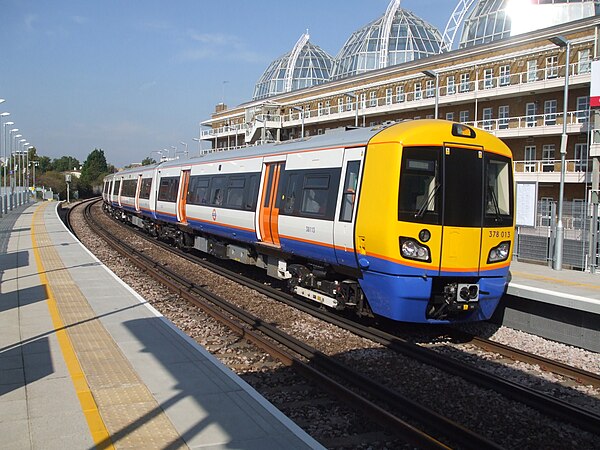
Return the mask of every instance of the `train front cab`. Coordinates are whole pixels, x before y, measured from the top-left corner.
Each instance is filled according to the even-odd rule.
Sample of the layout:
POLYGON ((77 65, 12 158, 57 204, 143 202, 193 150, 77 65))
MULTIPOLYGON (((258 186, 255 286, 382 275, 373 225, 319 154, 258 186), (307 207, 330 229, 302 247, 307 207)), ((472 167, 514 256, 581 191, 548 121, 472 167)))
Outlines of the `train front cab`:
POLYGON ((374 313, 399 321, 422 322, 476 321, 490 319, 506 287, 514 230, 512 161, 510 150, 499 140, 485 132, 444 121, 419 121, 424 127, 415 121, 388 128, 374 137, 367 148, 362 194, 359 205, 356 233, 358 260, 364 274, 360 283, 374 313))

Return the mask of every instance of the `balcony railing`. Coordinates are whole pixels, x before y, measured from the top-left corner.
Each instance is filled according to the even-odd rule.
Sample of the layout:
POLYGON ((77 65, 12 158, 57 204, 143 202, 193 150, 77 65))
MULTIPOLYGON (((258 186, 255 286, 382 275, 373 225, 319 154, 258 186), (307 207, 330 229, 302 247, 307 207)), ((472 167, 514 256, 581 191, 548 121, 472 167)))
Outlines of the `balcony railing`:
MULTIPOLYGON (((298 125, 303 118, 307 125, 325 120, 335 121, 354 117, 357 106, 359 116, 409 110, 433 105, 435 100, 435 90, 425 85, 425 88, 406 92, 394 89, 381 97, 369 97, 371 91, 365 90, 363 99, 357 92, 357 100, 331 106, 322 105, 318 108, 301 112, 293 110, 284 115, 257 115, 254 124, 237 124, 202 131, 201 139, 212 139, 234 134, 247 134, 257 127, 279 128, 298 125)), ((486 98, 495 94, 506 94, 513 90, 524 93, 526 89, 539 89, 541 83, 555 87, 564 83, 565 65, 538 68, 515 74, 507 74, 475 80, 460 80, 458 72, 454 84, 439 85, 439 102, 440 106, 450 102, 464 102, 485 94, 486 98)), ((547 126, 562 125, 562 112, 546 114, 532 114, 514 117, 482 119, 477 121, 465 122, 487 130, 509 130, 547 126)), ((584 75, 590 77, 590 61, 569 64, 570 76, 584 75)), ((588 110, 580 110, 568 113, 568 124, 573 125, 587 121, 588 110)), ((444 73, 440 70, 440 78, 444 78, 444 73)), ((571 83, 577 82, 575 77, 571 83)))
MULTIPOLYGON (((515 161, 513 162, 515 174, 540 173, 560 173, 562 164, 560 160, 550 159, 545 160, 535 160, 515 161)), ((565 160, 565 174, 579 174, 589 172, 591 169, 590 161, 586 159, 581 159, 577 160, 565 160)))

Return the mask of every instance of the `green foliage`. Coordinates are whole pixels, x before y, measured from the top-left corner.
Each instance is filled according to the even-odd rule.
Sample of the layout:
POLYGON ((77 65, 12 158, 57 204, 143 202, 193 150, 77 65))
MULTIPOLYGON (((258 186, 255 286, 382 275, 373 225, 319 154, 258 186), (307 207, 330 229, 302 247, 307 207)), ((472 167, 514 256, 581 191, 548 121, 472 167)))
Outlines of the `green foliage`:
MULTIPOLYGON (((51 189, 55 194, 59 194, 61 200, 66 200, 66 186, 65 175, 62 173, 54 171, 49 171, 38 176, 37 181, 37 185, 40 187, 44 187, 47 189, 51 189)), ((72 177, 72 180, 70 184, 70 189, 71 193, 79 189, 79 181, 76 177, 72 177)))
POLYGON ((156 160, 150 157, 145 157, 141 162, 142 166, 144 166, 151 165, 156 163, 156 160))
POLYGON ((57 172, 64 172, 76 170, 79 170, 80 164, 77 159, 70 156, 63 156, 60 158, 53 160, 52 165, 50 170, 53 170, 57 172))
POLYGON ((108 166, 103 150, 99 149, 94 149, 88 156, 82 167, 81 177, 79 181, 79 190, 80 196, 85 197, 92 195, 102 183, 103 178, 109 173, 108 166))

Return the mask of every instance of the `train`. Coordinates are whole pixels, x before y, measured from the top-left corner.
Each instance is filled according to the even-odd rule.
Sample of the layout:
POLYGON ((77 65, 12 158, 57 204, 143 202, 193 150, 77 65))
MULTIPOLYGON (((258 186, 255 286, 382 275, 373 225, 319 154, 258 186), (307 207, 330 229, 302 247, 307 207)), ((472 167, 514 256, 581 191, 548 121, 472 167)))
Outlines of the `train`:
POLYGON ((177 159, 125 170, 105 176, 102 193, 104 209, 110 214, 174 245, 265 269, 268 276, 281 280, 294 295, 336 310, 349 311, 363 317, 384 317, 398 322, 443 323, 480 321, 490 319, 507 287, 514 235, 514 182, 511 150, 498 138, 481 129, 446 120, 422 119, 369 127, 342 127, 304 138, 206 154, 183 160, 177 159))

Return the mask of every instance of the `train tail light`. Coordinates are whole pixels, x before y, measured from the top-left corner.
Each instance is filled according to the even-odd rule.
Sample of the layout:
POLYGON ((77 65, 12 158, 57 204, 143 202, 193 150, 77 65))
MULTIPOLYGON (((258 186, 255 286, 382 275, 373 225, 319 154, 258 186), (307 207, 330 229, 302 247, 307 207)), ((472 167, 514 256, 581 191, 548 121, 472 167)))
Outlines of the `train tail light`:
POLYGON ((488 264, 493 263, 504 261, 507 259, 510 253, 510 241, 503 241, 498 245, 492 248, 489 253, 487 261, 488 264))

